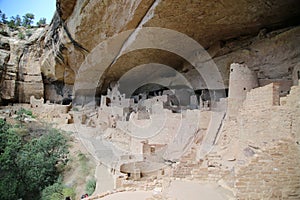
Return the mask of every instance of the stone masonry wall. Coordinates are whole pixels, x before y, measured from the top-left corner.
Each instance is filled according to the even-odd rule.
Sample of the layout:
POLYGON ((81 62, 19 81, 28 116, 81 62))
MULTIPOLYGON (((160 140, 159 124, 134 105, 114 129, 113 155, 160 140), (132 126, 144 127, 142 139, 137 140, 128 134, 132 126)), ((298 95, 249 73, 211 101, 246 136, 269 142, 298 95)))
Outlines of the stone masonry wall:
POLYGON ((240 169, 236 175, 235 187, 237 190, 237 199, 300 199, 300 146, 296 144, 293 140, 281 140, 270 148, 262 149, 262 152, 255 157, 248 166, 245 166, 240 169))
POLYGON ((222 186, 232 189, 237 199, 241 200, 246 199, 300 199, 300 90, 300 86, 293 86, 288 96, 283 98, 286 104, 279 105, 279 85, 272 83, 263 87, 253 89, 247 93, 246 99, 236 116, 236 119, 228 118, 222 131, 221 136, 217 144, 211 152, 202 160, 196 161, 195 152, 200 144, 196 144, 180 161, 173 170, 172 177, 181 179, 194 180, 201 182, 217 182, 222 186))
POLYGON ((266 85, 267 86, 257 88, 247 93, 247 95, 246 99, 243 104, 244 108, 244 109, 249 110, 260 108, 268 108, 271 106, 279 105, 279 100, 280 102, 279 95, 279 84, 275 83, 273 83, 266 85))

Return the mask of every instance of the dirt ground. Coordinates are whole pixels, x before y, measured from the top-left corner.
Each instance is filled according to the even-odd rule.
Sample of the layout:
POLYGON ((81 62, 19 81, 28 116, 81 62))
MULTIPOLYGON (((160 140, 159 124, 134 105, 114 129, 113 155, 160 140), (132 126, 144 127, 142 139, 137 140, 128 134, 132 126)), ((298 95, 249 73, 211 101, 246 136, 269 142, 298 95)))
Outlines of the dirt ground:
POLYGON ((76 192, 76 199, 80 199, 81 195, 86 193, 85 188, 86 183, 90 179, 95 178, 95 172, 96 166, 97 164, 95 160, 88 152, 86 148, 82 145, 81 141, 77 139, 74 135, 74 129, 73 125, 69 124, 70 125, 65 125, 58 128, 60 128, 70 133, 71 140, 69 144, 70 146, 70 160, 64 173, 63 178, 65 184, 74 188, 76 192))
POLYGON ((175 200, 229 200, 234 199, 233 193, 230 191, 216 184, 205 184, 188 181, 175 180, 170 183, 169 187, 160 193, 153 191, 129 191, 112 194, 100 199, 107 200, 129 200, 127 199, 136 200, 156 200, 160 199, 175 200))

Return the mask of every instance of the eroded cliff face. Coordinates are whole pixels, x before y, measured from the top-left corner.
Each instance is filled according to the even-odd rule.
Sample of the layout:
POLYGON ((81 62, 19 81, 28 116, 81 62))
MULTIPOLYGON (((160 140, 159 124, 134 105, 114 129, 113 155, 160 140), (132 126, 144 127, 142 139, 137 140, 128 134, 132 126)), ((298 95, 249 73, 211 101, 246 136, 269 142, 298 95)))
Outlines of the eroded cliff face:
POLYGON ((38 41, 40 37, 46 31, 42 28, 38 28, 26 30, 21 28, 17 31, 10 31, 6 26, 2 25, 1 28, 1 34, 0 38, 1 44, 0 50, 1 58, 0 79, 1 83, 0 102, 6 103, 19 102, 29 102, 30 94, 40 98, 44 96, 44 85, 42 79, 40 64, 39 60, 43 51, 38 41), (24 39, 23 37, 19 35, 23 35, 24 39))
MULTIPOLYGON (((226 88, 228 84, 229 65, 233 62, 246 62, 250 68, 256 70, 262 78, 279 79, 283 78, 291 81, 291 71, 299 58, 299 49, 294 45, 300 39, 289 34, 281 34, 289 29, 273 32, 273 30, 289 27, 294 24, 299 13, 295 8, 299 7, 296 1, 283 2, 279 1, 272 2, 266 1, 244 1, 237 3, 233 1, 222 2, 188 1, 123 1, 119 3, 112 1, 81 1, 76 4, 72 15, 66 19, 70 32, 81 45, 91 51, 99 44, 106 41, 111 37, 116 37, 123 31, 146 27, 158 27, 170 29, 182 33, 195 40, 210 53, 216 63, 223 78, 226 88), (289 52, 283 50, 287 48, 289 52)), ((98 91, 105 92, 110 82, 118 80, 124 74, 137 66, 147 63, 160 63, 174 68, 186 77, 196 90, 207 86, 200 81, 199 77, 195 77, 196 70, 178 55, 156 49, 147 48, 114 55, 116 58, 109 66, 96 64, 94 68, 90 67, 90 71, 97 71, 101 66, 105 70, 98 85, 98 91)), ((72 69, 78 71, 84 58, 80 52, 72 47, 70 58, 72 69)), ((121 43, 121 49, 135 39, 129 35, 116 45, 121 43)), ((108 55, 91 55, 98 59, 108 55)), ((160 41, 158 45, 164 46, 164 41, 160 41)), ((297 28, 292 35, 297 36, 297 28)), ((170 81, 175 77, 167 77, 170 81)), ((94 85, 87 82, 88 85, 94 85)), ((90 77, 93 75, 86 74, 90 77)))
MULTIPOLYGON (((22 77, 12 78, 3 78, 9 76, 8 70, 2 73, 2 99, 8 102, 14 101, 27 102, 30 95, 41 96, 48 100, 55 101, 61 101, 65 98, 69 98, 77 91, 73 91, 74 82, 79 86, 78 91, 85 90, 96 90, 82 85, 93 85, 97 90, 96 95, 105 92, 110 82, 116 81, 126 73, 137 66, 152 63, 160 63, 175 69, 189 81, 195 90, 207 87, 196 74, 194 67, 179 55, 159 49, 151 49, 147 48, 131 51, 124 51, 139 35, 135 28, 155 27, 166 28, 183 34, 199 43, 210 55, 217 66, 226 87, 228 87, 229 66, 233 61, 247 64, 249 68, 257 72, 263 85, 270 80, 280 79, 286 81, 288 85, 292 84, 297 72, 300 51, 298 46, 300 30, 297 26, 300 13, 298 0, 254 1, 195 1, 125 0, 121 1, 105 0, 101 1, 81 0, 71 0, 65 1, 57 0, 57 13, 49 26, 45 30, 25 52, 23 59, 27 66, 35 66, 34 75, 35 79, 30 87, 36 87, 34 93, 26 89, 23 96, 8 88, 14 88, 12 80, 24 82, 22 77), (86 77, 92 77, 95 71, 103 71, 102 76, 97 78, 97 84, 90 83, 96 79, 82 78, 77 78, 84 61, 88 57, 92 60, 100 60, 111 56, 111 63, 107 66, 100 62, 90 63, 89 73, 85 73, 86 77), (107 41, 113 37, 118 38, 108 45, 113 45, 114 51, 103 54, 92 54, 93 50, 100 44, 107 41), (124 31, 130 31, 123 37, 117 36, 124 31), (38 78, 36 74, 43 78, 43 82, 38 78)), ((9 51, 2 44, 1 64, 7 70, 8 57, 12 61, 12 52, 18 51, 13 49, 9 51)), ((165 77, 165 82, 171 82, 175 77, 165 77)), ((162 40, 157 43, 162 46, 167 42, 162 40)), ((203 65, 208 60, 204 60, 197 65, 203 65)), ((154 35, 154 40, 161 40, 154 35)), ((153 77, 154 83, 158 77, 153 77)), ((21 53, 16 57, 21 58, 21 53)), ((22 51, 26 47, 21 47, 22 51)))

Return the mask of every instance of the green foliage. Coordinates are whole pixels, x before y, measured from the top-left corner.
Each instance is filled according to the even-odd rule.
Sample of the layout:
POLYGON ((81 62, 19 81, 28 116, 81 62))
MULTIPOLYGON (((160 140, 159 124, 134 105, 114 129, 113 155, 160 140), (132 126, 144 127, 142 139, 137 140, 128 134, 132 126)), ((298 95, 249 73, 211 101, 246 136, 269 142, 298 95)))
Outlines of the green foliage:
POLYGON ((7 24, 9 28, 15 30, 17 27, 14 21, 12 20, 10 20, 7 24))
POLYGON ((19 31, 18 36, 18 37, 20 40, 24 40, 25 38, 25 36, 23 32, 19 31))
POLYGON ((61 200, 66 198, 64 197, 72 197, 70 198, 75 199, 76 194, 74 188, 70 187, 68 187, 62 184, 61 180, 58 180, 57 182, 52 185, 47 187, 43 190, 41 200, 61 200))
MULTIPOLYGON (((0 23, 8 24, 8 25, 11 29, 16 30, 17 28, 17 27, 21 26, 29 28, 31 28, 33 23, 34 17, 35 19, 34 14, 30 13, 28 13, 23 16, 22 15, 23 21, 19 15, 14 16, 10 17, 10 20, 7 20, 6 14, 4 13, 0 10, 0 23)), ((39 18, 41 19, 37 22, 37 26, 41 26, 46 24, 46 18, 39 18)))
POLYGON ((6 123, 4 119, 0 118, 0 130, 1 132, 4 127, 5 129, 4 125, 6 125, 6 123))
POLYGON ((34 14, 30 13, 28 13, 23 16, 22 26, 29 28, 30 28, 33 22, 34 18, 34 14))
POLYGON ((46 18, 39 18, 41 19, 37 22, 37 26, 41 26, 46 24, 46 18))
POLYGON ((0 9, 0 22, 5 24, 9 21, 7 21, 7 17, 6 17, 5 13, 3 13, 0 9))
POLYGON ((65 186, 62 192, 64 196, 64 197, 68 197, 68 196, 72 198, 70 199, 75 199, 76 194, 75 189, 71 187, 67 187, 65 186))
POLYGON ((16 133, 16 129, 2 120, 0 122, 0 169, 1 175, 0 188, 1 200, 12 199, 38 199, 42 190, 48 186, 56 182, 59 176, 60 172, 57 167, 60 165, 65 165, 67 161, 68 150, 66 145, 67 141, 65 137, 58 130, 51 128, 48 129, 47 133, 43 133, 41 137, 36 137, 28 141, 23 140, 20 134, 16 133))
POLYGON ((19 15, 16 15, 16 17, 11 17, 10 21, 7 22, 8 27, 14 30, 18 29, 16 28, 20 26, 21 26, 22 21, 19 15))
POLYGON ((19 115, 24 115, 32 117, 30 118, 35 118, 35 117, 32 112, 31 110, 27 110, 23 108, 20 108, 17 112, 16 114, 19 115))
POLYGON ((92 178, 93 179, 89 179, 86 185, 85 190, 86 192, 89 196, 93 194, 95 190, 96 186, 96 179, 92 178))
POLYGON ((63 199, 62 192, 62 184, 59 182, 58 182, 54 183, 54 184, 47 187, 42 191, 42 195, 41 199, 44 200, 49 200, 56 199, 58 196, 58 199, 63 199))
POLYGON ((20 16, 18 15, 15 16, 17 17, 12 17, 14 21, 16 26, 21 26, 22 22, 22 20, 20 16))
POLYGON ((25 118, 35 118, 35 117, 32 113, 32 111, 24 109, 25 108, 21 108, 17 111, 16 115, 17 114, 16 120, 17 119, 20 123, 21 127, 23 126, 23 122, 25 122, 25 118))
POLYGON ((17 126, 15 126, 12 127, 8 130, 15 133, 22 137, 24 137, 28 135, 28 131, 25 127, 16 125, 17 126))

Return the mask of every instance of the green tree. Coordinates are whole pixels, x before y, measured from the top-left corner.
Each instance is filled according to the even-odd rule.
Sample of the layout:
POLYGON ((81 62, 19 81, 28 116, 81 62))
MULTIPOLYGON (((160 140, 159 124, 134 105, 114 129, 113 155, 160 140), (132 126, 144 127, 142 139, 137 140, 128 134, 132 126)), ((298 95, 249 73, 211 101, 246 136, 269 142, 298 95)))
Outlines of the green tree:
POLYGON ((9 22, 8 20, 7 26, 8 24, 8 27, 12 29, 16 29, 17 25, 16 27, 15 22, 12 18, 9 22))
POLYGON ((22 26, 30 28, 32 23, 33 23, 34 18, 34 14, 30 13, 28 13, 24 15, 23 18, 22 26))
POLYGON ((42 131, 41 136, 28 141, 23 140, 21 136, 14 131, 14 127, 13 127, 2 120, 0 122, 0 175, 1 173, 0 189, 1 199, 5 200, 8 199, 38 199, 43 189, 57 181, 61 171, 58 169, 61 169, 60 165, 65 165, 67 161, 67 156, 68 152, 66 138, 58 130, 50 128, 46 129, 47 131, 42 131))
POLYGON ((57 179, 59 177, 60 171, 58 171, 57 165, 65 164, 66 160, 67 151, 66 140, 61 133, 54 129, 51 129, 48 134, 43 135, 39 138, 35 138, 30 142, 24 145, 24 147, 20 153, 19 162, 20 167, 24 170, 24 175, 26 179, 27 184, 26 193, 30 193, 37 194, 41 191, 41 188, 44 188, 54 183, 57 179))
POLYGON ((45 200, 62 199, 63 199, 63 193, 62 195, 63 185, 61 183, 60 179, 59 181, 58 181, 52 185, 49 186, 45 188, 42 192, 42 198, 40 199, 45 200))
POLYGON ((22 20, 20 16, 18 15, 15 16, 17 17, 12 17, 14 21, 16 26, 19 27, 17 26, 21 26, 22 22, 22 20))
POLYGON ((41 19, 37 22, 37 26, 39 26, 39 27, 46 24, 46 18, 39 18, 41 19))
POLYGON ((22 21, 19 15, 16 15, 16 17, 11 17, 7 24, 8 24, 8 25, 11 29, 15 29, 19 26, 21 26, 22 22, 22 21))
POLYGON ((70 198, 75 199, 76 194, 74 188, 72 188, 68 187, 63 184, 61 179, 60 179, 55 183, 47 187, 43 190, 41 200, 58 200, 65 199, 65 197, 72 197, 70 198))
POLYGON ((3 24, 7 24, 8 23, 7 18, 5 13, 3 13, 0 9, 0 22, 5 23, 3 24))
POLYGON ((20 136, 11 131, 11 126, 1 119, 0 120, 0 170, 1 174, 0 189, 1 199, 18 199, 18 189, 21 183, 17 180, 23 180, 17 163, 18 159, 18 153, 22 147, 22 142, 20 136))

